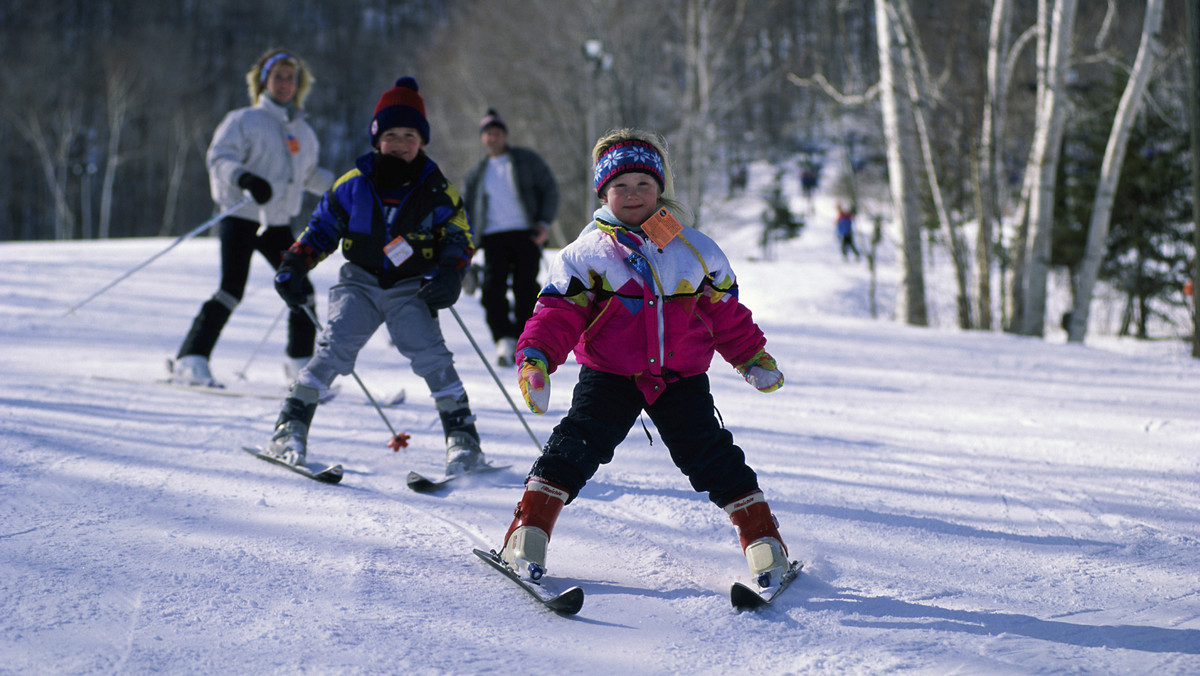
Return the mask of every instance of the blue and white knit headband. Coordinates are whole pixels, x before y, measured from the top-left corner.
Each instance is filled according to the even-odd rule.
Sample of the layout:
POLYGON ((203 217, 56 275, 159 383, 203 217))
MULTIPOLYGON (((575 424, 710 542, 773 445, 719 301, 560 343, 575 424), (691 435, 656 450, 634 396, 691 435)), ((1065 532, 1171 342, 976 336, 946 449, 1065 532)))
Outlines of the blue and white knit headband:
POLYGON ((609 148, 597 159, 594 174, 595 189, 598 196, 602 195, 604 186, 611 180, 620 174, 631 172, 641 172, 653 175, 659 185, 660 191, 665 190, 664 167, 663 158, 653 144, 640 140, 633 139, 617 143, 609 148))
POLYGON ((278 62, 281 60, 291 60, 292 58, 289 54, 281 52, 268 59, 263 65, 260 74, 260 84, 266 84, 271 69, 278 62))

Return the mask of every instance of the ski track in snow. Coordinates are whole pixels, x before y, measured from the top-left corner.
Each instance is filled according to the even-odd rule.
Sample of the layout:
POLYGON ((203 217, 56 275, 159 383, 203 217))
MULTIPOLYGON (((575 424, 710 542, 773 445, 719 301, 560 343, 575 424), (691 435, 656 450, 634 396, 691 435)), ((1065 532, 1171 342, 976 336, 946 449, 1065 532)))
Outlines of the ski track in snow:
MULTIPOLYGON (((93 375, 155 380, 216 280, 216 240, 194 239, 67 318, 64 309, 167 245, 167 240, 0 244, 0 371, 6 384, 0 404, 0 673, 500 673, 552 666, 563 673, 1188 674, 1200 673, 1200 417, 1200 369, 1179 346, 1073 346, 1000 334, 913 328, 865 317, 866 266, 841 262, 832 233, 832 201, 822 198, 801 239, 777 245, 771 261, 753 260, 759 206, 745 207, 744 224, 714 234, 729 250, 743 291, 788 379, 777 394, 757 394, 719 359, 710 373, 720 414, 757 472, 803 575, 770 610, 740 615, 729 608, 728 584, 746 573, 725 513, 694 492, 671 464, 651 422, 640 423, 555 526, 549 574, 587 590, 585 609, 570 619, 547 613, 469 553, 499 546, 536 448, 451 316, 442 325, 469 391, 489 457, 511 469, 454 483, 439 495, 417 495, 403 486, 407 470, 437 472, 443 459, 440 426, 424 386, 378 334, 363 352, 356 370, 376 396, 406 388, 407 403, 384 411, 395 428, 414 436, 407 452, 387 451, 388 431, 352 380, 317 413, 311 436, 312 458, 346 465, 342 485, 326 486, 278 469, 237 450, 266 440, 280 403, 269 399, 217 397, 168 387, 99 380, 93 375)), ((214 353, 213 371, 232 383, 280 309, 266 266, 256 262, 247 294, 214 353)), ((569 362, 552 377, 552 412, 524 417, 541 441, 566 410, 578 368, 569 362)), ((282 325, 246 373, 254 388, 282 388, 282 325)), ((478 341, 489 344, 477 298, 464 296, 457 309, 478 341)), ((885 250, 879 302, 888 317, 897 274, 885 250)), ((318 289, 328 289, 340 264, 336 256, 313 271, 318 289)), ((512 369, 497 369, 515 402, 520 402, 512 369)))

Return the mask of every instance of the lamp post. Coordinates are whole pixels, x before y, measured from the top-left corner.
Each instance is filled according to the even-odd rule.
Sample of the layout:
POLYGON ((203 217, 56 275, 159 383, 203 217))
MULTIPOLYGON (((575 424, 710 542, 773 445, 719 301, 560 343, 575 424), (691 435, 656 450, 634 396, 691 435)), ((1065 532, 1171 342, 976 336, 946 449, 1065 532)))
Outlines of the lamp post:
MULTIPOLYGON (((592 146, 596 139, 596 91, 601 73, 611 67, 612 55, 604 51, 602 40, 593 38, 585 40, 582 46, 583 56, 590 66, 589 90, 587 98, 586 131, 587 138, 585 147, 589 156, 592 146)), ((584 222, 590 221, 592 217, 592 191, 589 171, 583 182, 585 188, 584 201, 584 222)))

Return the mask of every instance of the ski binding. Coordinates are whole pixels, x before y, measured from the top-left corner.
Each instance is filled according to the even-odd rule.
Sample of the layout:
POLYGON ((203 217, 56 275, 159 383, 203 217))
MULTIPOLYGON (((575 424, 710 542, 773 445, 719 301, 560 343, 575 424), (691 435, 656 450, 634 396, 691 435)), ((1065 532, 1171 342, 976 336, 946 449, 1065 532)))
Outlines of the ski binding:
POLYGON ((532 596, 546 608, 562 615, 573 615, 579 612, 584 602, 584 592, 582 588, 574 586, 557 593, 539 583, 524 579, 503 562, 498 553, 492 551, 486 552, 480 549, 473 549, 474 554, 510 579, 532 596))
POLYGON ((243 450, 270 463, 280 466, 319 482, 333 484, 339 483, 343 477, 344 471, 342 465, 336 464, 331 466, 317 463, 307 463, 303 465, 294 465, 260 447, 242 446, 243 450))
POLYGON ((782 577, 779 584, 773 587, 761 588, 756 585, 752 586, 737 582, 732 585, 730 595, 732 606, 739 611, 756 610, 766 607, 795 580, 804 565, 794 560, 782 577))

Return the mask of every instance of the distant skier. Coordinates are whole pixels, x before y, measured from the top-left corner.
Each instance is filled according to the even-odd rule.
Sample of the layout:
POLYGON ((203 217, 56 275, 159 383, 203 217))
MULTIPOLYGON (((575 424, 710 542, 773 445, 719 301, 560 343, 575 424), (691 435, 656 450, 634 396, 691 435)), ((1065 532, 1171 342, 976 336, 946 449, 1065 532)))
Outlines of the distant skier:
POLYGON ((765 348, 766 339, 747 308, 738 301, 736 279, 725 255, 709 237, 678 222, 687 209, 673 199, 673 182, 662 138, 649 132, 624 128, 600 138, 593 151, 595 191, 603 205, 583 233, 554 260, 534 314, 518 341, 519 385, 528 407, 539 415, 546 412, 550 394, 549 377, 573 349, 581 368, 569 413, 554 430, 529 475, 499 556, 514 570, 535 579, 545 567, 548 541, 561 508, 572 501, 601 465, 612 461, 614 450, 644 410, 650 416, 675 463, 695 488, 730 514, 753 576, 766 588, 777 584, 790 565, 776 522, 742 450, 716 418, 707 372, 717 352, 757 389, 770 393, 783 385, 783 375, 765 348))
POLYGON ((813 209, 813 197, 819 183, 819 169, 813 162, 805 162, 801 171, 800 178, 800 182, 803 196, 810 214, 813 209))
POLYGON ((836 231, 840 240, 843 259, 848 260, 848 253, 853 252, 857 261, 861 259, 860 254, 854 242, 854 235, 853 220, 856 213, 854 209, 846 211, 841 203, 837 203, 837 210, 836 231))

